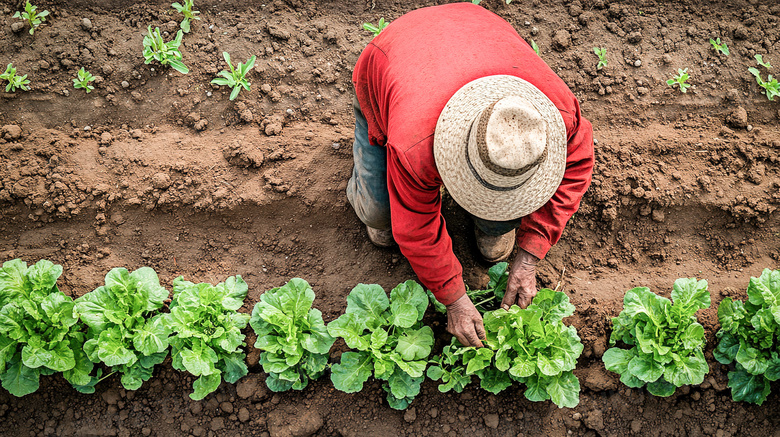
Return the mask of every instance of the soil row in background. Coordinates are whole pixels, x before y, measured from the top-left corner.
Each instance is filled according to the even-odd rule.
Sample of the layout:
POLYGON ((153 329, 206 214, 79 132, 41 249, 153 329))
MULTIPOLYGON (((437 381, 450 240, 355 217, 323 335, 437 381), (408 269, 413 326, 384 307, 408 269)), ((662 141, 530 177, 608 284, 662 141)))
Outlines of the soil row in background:
MULTIPOLYGON (((583 114, 594 124, 597 159, 593 183, 579 211, 539 269, 539 286, 562 286, 578 309, 572 319, 586 346, 576 372, 583 386, 580 406, 571 410, 526 401, 516 387, 496 397, 471 386, 462 395, 442 394, 428 381, 407 413, 389 410, 378 382, 355 396, 334 391, 326 378, 299 393, 273 394, 264 389, 263 373, 253 373, 236 386, 226 385, 202 402, 187 398, 192 381, 163 364, 153 380, 136 392, 124 392, 116 379, 103 381, 96 396, 78 395, 60 378, 43 378, 40 392, 18 400, 0 390, 0 418, 12 435, 220 435, 224 434, 321 435, 542 435, 771 435, 777 427, 777 388, 762 407, 731 402, 725 368, 713 361, 718 303, 725 297, 743 298, 748 279, 780 261, 778 102, 768 102, 747 70, 759 53, 780 66, 780 9, 774 2, 546 1, 505 3, 485 0, 481 4, 509 20, 524 38, 535 40, 543 57, 581 99, 583 114), (642 284, 667 297, 676 277, 708 278, 714 304, 698 316, 706 328, 711 371, 704 384, 663 399, 624 387, 601 363, 612 317, 620 312, 624 290, 642 284), (685 95, 665 84, 678 68, 688 68, 693 86, 685 95), (731 56, 718 55, 706 41, 718 36, 730 46, 731 56), (593 46, 607 47, 608 67, 597 71, 593 46)), ((240 273, 251 287, 244 311, 248 312, 264 291, 298 275, 311 283, 327 322, 343 313, 350 283, 379 283, 387 289, 415 276, 398 250, 373 248, 343 195, 351 169, 351 68, 369 38, 360 23, 395 19, 408 10, 440 2, 359 2, 276 2, 195 2, 201 16, 181 48, 191 73, 186 76, 141 63, 141 40, 148 24, 174 34, 179 20, 166 2, 35 2, 52 16, 33 36, 10 30, 15 1, 0 3, 0 62, 11 63, 32 80, 32 92, 0 95, 0 259, 49 259, 65 266, 61 289, 75 298, 99 286, 110 267, 153 267, 168 285, 179 274, 192 281, 218 282, 240 273), (223 67, 222 50, 236 61, 258 55, 251 88, 231 104, 226 91, 208 84, 223 67), (91 94, 72 88, 72 78, 82 65, 101 79, 91 94)), ((463 211, 446 198, 445 217, 469 287, 485 286, 487 266, 476 259, 470 224, 463 211)), ((444 317, 430 316, 440 347, 447 342, 444 317)), ((253 372, 260 372, 256 354, 249 355, 253 372)), ((347 348, 338 342, 332 359, 347 348)))

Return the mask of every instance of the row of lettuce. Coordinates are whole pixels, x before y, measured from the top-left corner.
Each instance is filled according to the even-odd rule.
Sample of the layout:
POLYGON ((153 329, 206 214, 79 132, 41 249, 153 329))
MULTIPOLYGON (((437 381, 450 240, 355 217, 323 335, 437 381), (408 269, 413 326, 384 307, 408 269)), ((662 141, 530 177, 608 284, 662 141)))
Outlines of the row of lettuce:
MULTIPOLYGON (((576 310, 564 293, 542 288, 528 308, 496 309, 505 291, 508 276, 506 262, 490 268, 487 289, 468 291, 484 316, 486 335, 483 348, 464 347, 454 339, 438 354, 433 354, 434 336, 431 328, 422 322, 430 303, 438 312, 446 310, 415 281, 407 281, 387 292, 379 285, 358 284, 348 295, 346 313, 326 325, 320 311, 312 307, 316 294, 305 280, 296 278, 263 294, 250 315, 240 312, 249 288, 239 275, 218 284, 192 283, 180 277, 173 281, 173 296, 164 313, 169 294, 153 269, 146 267, 130 272, 122 267, 110 270, 103 286, 74 300, 60 291, 56 284, 63 268, 44 259, 31 266, 18 259, 4 263, 0 273, 0 380, 4 388, 17 397, 37 391, 40 376, 59 373, 81 393, 93 393, 98 382, 116 373, 126 389, 135 390, 152 377, 155 365, 162 363, 170 352, 173 369, 197 375, 190 398, 197 400, 216 390, 223 380, 233 384, 248 373, 243 330, 249 324, 254 331, 267 386, 274 391, 299 390, 328 372, 335 388, 348 393, 359 392, 371 376, 382 381, 390 407, 403 410, 411 404, 426 377, 439 382, 440 392, 461 392, 476 376, 481 388, 499 394, 516 382, 525 385, 525 397, 532 401, 550 400, 560 407, 575 407, 579 402, 580 384, 573 371, 584 348, 575 328, 562 322, 576 310), (336 339, 341 337, 351 350, 341 354, 340 362, 331 364, 329 353, 336 339)), ((686 278, 675 281, 670 301, 641 286, 626 292, 623 311, 613 321, 610 346, 602 357, 607 369, 620 374, 620 381, 632 388, 644 387, 655 396, 671 396, 679 386, 701 384, 710 369, 704 357, 705 332, 695 313, 711 305, 706 281, 686 278)), ((750 279, 747 302, 724 299, 717 310, 721 327, 714 356, 720 363, 732 366, 728 376, 733 400, 762 404, 770 392, 770 382, 780 378, 780 360, 777 337, 780 332, 780 271, 765 270, 760 277, 750 279)))

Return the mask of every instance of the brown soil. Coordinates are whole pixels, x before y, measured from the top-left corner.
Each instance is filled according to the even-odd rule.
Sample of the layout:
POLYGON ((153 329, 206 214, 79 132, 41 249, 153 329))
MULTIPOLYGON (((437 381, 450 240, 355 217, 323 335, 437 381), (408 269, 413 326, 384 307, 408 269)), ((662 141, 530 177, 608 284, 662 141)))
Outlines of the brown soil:
MULTIPOLYGON (((510 21, 523 37, 537 41, 542 56, 581 99, 583 114, 593 122, 598 144, 593 184, 561 240, 539 267, 539 286, 562 286, 578 309, 568 321, 578 328, 586 348, 576 372, 582 383, 581 405, 571 410, 525 400, 516 386, 496 397, 471 386, 462 394, 440 394, 429 380, 408 412, 390 410, 378 382, 353 395, 336 392, 326 377, 300 393, 267 393, 255 351, 249 354, 252 373, 237 385, 226 384, 200 403, 188 399, 192 378, 173 371, 167 362, 138 392, 124 392, 116 378, 101 382, 96 395, 79 395, 59 377, 45 377, 40 390, 19 400, 0 390, 1 433, 14 436, 83 435, 453 435, 778 435, 778 386, 762 407, 731 402, 725 368, 712 359, 719 301, 726 296, 742 297, 749 278, 780 262, 779 105, 766 99, 747 70, 757 52, 780 65, 780 8, 774 0, 625 0, 544 0, 504 2, 485 0, 481 4, 510 21), (694 276, 709 280, 714 305, 700 314, 706 328, 711 372, 701 387, 685 388, 666 400, 624 387, 602 364, 611 318, 620 312, 624 290, 643 284, 668 297, 674 278, 694 276), (678 68, 690 68, 692 88, 684 95, 664 83, 678 68), (731 56, 717 55, 707 41, 718 36, 730 46, 731 56), (598 72, 593 46, 607 47, 609 66, 598 72)), ((167 1, 37 1, 52 16, 33 36, 10 29, 18 1, 0 1, 0 58, 31 78, 33 90, 0 96, 0 261, 20 257, 31 263, 43 257, 65 266, 60 288, 75 297, 98 287, 109 268, 152 266, 167 285, 177 276, 214 283, 240 273, 251 286, 244 312, 250 310, 263 291, 296 276, 309 280, 318 295, 315 303, 329 322, 343 312, 350 287, 359 282, 378 283, 388 288, 415 275, 398 250, 373 248, 343 195, 351 168, 351 68, 370 37, 359 25, 384 17, 391 21, 410 9, 442 3, 434 1, 197 1, 201 16, 182 46, 189 76, 142 63, 141 43, 147 24, 174 33, 178 18, 167 1), (226 90, 212 87, 208 81, 224 67, 220 52, 228 50, 235 61, 259 55, 250 90, 231 103, 226 90), (72 78, 82 65, 99 77, 93 94, 73 89, 72 78)), ((466 214, 449 200, 444 214, 469 286, 485 286, 487 266, 477 260, 466 214)), ((440 343, 446 341, 443 318, 430 316, 440 343)))

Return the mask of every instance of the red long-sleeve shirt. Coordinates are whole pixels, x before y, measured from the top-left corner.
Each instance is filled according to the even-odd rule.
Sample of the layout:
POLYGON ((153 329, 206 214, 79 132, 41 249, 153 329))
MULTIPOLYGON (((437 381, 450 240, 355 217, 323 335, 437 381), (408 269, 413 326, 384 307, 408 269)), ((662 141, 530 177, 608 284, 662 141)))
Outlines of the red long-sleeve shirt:
POLYGON ((363 51, 354 69, 353 81, 358 101, 368 123, 369 142, 373 145, 387 147, 387 172, 393 236, 421 281, 445 305, 453 302, 465 293, 461 266, 454 254, 441 212, 440 179, 433 156, 433 137, 438 117, 449 99, 459 88, 477 78, 493 75, 513 75, 528 81, 542 91, 559 109, 565 123, 568 141, 566 169, 561 185, 551 199, 538 210, 524 217, 517 233, 518 246, 541 259, 558 240, 567 222, 579 207, 580 201, 590 183, 593 165, 592 125, 580 114, 579 102, 565 84, 542 60, 505 20, 479 6, 464 2, 419 9, 401 16, 381 32, 363 51))

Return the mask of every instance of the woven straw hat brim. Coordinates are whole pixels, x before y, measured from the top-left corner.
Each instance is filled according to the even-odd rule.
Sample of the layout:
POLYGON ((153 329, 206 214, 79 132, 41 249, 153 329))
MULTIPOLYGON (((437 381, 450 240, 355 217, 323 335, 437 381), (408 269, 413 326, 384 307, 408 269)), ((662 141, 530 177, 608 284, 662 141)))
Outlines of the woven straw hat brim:
POLYGON ((439 116, 434 135, 434 156, 436 165, 447 191, 459 205, 474 216, 490 221, 509 221, 530 214, 544 205, 557 190, 562 180, 565 169, 567 148, 565 123, 557 107, 537 88, 525 80, 510 75, 495 75, 477 79, 463 86, 452 96, 439 116), (526 99, 538 110, 547 124, 547 155, 530 178, 519 187, 507 190, 498 190, 487 187, 474 176, 467 160, 465 151, 473 121, 484 108, 505 96, 519 96, 526 99))

